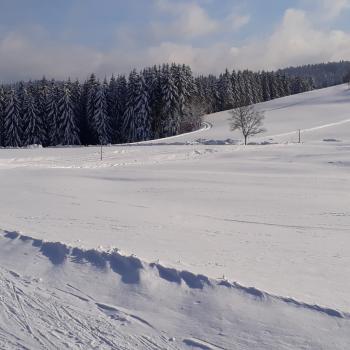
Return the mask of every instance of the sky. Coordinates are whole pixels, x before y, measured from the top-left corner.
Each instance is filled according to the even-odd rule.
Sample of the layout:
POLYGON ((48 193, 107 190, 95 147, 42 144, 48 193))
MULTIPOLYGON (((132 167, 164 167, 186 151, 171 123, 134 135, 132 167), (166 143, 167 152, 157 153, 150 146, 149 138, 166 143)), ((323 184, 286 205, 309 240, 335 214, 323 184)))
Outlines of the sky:
POLYGON ((189 64, 196 74, 219 73, 225 69, 276 69, 288 66, 350 59, 350 0, 126 0, 0 0, 0 82, 42 78, 43 74, 48 78, 74 78, 85 79, 92 71, 102 78, 113 74, 127 73, 134 68, 140 69, 149 65, 172 62, 189 64))

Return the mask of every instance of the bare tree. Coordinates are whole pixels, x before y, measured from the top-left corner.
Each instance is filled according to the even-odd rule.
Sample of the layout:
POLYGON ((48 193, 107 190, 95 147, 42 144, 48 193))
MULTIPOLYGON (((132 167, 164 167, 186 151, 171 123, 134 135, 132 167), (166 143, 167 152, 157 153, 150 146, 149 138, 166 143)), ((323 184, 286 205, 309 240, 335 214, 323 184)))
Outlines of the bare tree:
POLYGON ((262 128, 264 116, 263 112, 256 111, 253 106, 245 106, 234 109, 231 113, 230 123, 231 127, 231 131, 237 130, 241 131, 244 137, 245 145, 247 144, 247 140, 249 136, 256 135, 265 131, 266 129, 262 128))

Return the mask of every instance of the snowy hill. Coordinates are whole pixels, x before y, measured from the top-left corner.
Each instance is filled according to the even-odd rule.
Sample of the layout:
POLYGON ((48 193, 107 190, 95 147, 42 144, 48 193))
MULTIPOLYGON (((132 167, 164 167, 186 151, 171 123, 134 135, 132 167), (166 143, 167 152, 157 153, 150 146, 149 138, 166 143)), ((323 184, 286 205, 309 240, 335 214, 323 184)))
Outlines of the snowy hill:
POLYGON ((132 145, 104 147, 101 161, 98 147, 64 148, 0 149, 0 227, 3 231, 0 236, 0 349, 53 349, 58 348, 89 349, 345 349, 350 342, 349 260, 350 252, 350 92, 347 86, 341 85, 259 104, 257 108, 264 111, 266 133, 250 140, 253 144, 246 147, 240 145, 240 135, 229 130, 229 111, 206 116, 204 130, 172 138, 132 145), (300 128, 303 143, 296 144, 300 128))

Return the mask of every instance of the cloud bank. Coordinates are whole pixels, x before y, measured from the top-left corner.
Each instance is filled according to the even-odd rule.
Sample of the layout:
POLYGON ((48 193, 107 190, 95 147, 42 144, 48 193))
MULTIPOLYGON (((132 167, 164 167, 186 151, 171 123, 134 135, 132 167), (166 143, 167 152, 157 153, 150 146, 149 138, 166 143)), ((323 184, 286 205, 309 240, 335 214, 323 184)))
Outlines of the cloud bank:
MULTIPOLYGON (((144 31, 148 35, 141 37, 148 42, 140 45, 137 33, 133 32, 133 28, 121 27, 117 29, 118 37, 126 40, 120 40, 118 45, 107 50, 98 49, 87 45, 69 44, 63 41, 54 40, 45 35, 45 29, 24 31, 10 31, 0 36, 0 76, 2 81, 26 80, 40 78, 44 75, 50 78, 86 78, 90 72, 95 72, 102 78, 113 73, 126 73, 132 69, 165 62, 188 63, 196 73, 217 73, 226 69, 275 69, 287 66, 345 59, 350 59, 350 33, 327 26, 323 29, 315 23, 315 15, 304 9, 290 8, 285 11, 280 21, 270 33, 264 37, 251 37, 236 46, 234 39, 228 39, 227 32, 233 35, 246 27, 252 19, 249 13, 240 13, 236 8, 221 19, 213 18, 198 2, 192 1, 187 2, 164 0, 155 0, 156 11, 166 16, 167 20, 153 20, 144 31), (220 40, 220 35, 225 33, 225 40, 220 40)), ((316 11, 321 21, 332 21, 350 7, 350 0, 322 0, 316 11)))

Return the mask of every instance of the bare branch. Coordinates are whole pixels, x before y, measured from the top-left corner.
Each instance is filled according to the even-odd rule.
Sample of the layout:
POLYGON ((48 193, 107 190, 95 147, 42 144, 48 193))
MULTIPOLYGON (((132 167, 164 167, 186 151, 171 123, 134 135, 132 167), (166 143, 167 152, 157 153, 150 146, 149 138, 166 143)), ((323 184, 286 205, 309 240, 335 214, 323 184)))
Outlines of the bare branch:
POLYGON ((253 136, 263 132, 266 130, 262 126, 263 124, 264 116, 263 112, 258 111, 257 112, 253 106, 244 106, 238 108, 231 111, 230 125, 232 131, 236 130, 240 130, 243 135, 245 140, 245 144, 247 144, 247 140, 249 136, 253 136))

